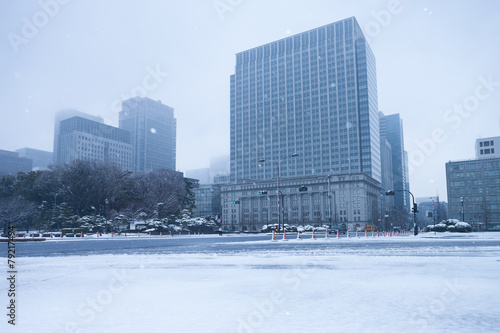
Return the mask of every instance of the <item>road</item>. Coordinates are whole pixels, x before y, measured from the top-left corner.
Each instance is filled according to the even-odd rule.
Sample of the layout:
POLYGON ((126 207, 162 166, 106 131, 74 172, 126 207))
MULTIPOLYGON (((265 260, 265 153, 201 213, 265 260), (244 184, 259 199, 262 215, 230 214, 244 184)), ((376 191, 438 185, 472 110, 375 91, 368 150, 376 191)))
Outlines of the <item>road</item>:
MULTIPOLYGON (((234 254, 258 251, 285 252, 305 252, 320 254, 324 252, 328 254, 348 254, 352 253, 369 255, 442 256, 452 256, 459 253, 471 256, 483 256, 492 251, 500 251, 500 237, 487 237, 475 238, 473 233, 464 237, 460 234, 453 235, 443 238, 428 238, 409 236, 378 237, 364 236, 348 238, 344 236, 339 239, 332 237, 326 240, 324 234, 317 235, 314 241, 311 234, 302 234, 302 240, 297 240, 295 235, 289 235, 288 241, 283 241, 281 235, 276 236, 277 242, 271 242, 271 235, 248 235, 226 234, 222 236, 213 235, 195 236, 164 236, 122 237, 78 238, 52 239, 42 242, 22 242, 16 243, 16 257, 42 257, 107 254, 178 254, 201 253, 234 254)), ((7 257, 7 243, 0 243, 0 257, 7 257)))

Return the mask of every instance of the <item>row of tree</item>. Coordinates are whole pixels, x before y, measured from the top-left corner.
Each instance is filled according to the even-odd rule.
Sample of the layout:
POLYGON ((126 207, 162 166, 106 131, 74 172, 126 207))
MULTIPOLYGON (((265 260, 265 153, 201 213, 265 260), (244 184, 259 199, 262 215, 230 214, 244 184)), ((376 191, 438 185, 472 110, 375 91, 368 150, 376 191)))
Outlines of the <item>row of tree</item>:
POLYGON ((195 206, 194 194, 192 191, 193 183, 178 172, 162 169, 141 173, 133 173, 119 169, 116 165, 99 161, 86 161, 78 160, 67 164, 53 165, 48 171, 35 171, 27 173, 19 173, 16 177, 8 175, 0 178, 0 220, 6 228, 10 223, 27 230, 31 227, 46 230, 59 230, 67 223, 86 216, 98 216, 110 220, 118 216, 134 219, 140 217, 165 219, 169 218, 174 221, 181 216, 181 212, 191 212, 195 206))

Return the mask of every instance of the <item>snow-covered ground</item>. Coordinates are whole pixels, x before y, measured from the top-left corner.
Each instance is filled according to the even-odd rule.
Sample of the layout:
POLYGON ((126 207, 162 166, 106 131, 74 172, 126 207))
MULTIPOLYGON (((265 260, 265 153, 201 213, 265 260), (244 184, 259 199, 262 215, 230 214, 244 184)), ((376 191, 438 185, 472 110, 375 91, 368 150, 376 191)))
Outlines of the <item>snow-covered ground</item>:
POLYGON ((0 332, 214 332, 498 332, 500 299, 500 234, 438 234, 445 243, 448 237, 473 247, 452 246, 449 251, 434 247, 436 241, 432 234, 418 236, 385 238, 387 245, 370 252, 364 247, 381 240, 377 238, 298 240, 292 239, 287 242, 254 241, 240 244, 248 251, 165 254, 131 254, 51 257, 17 257, 17 309, 16 326, 7 324, 8 286, 5 277, 0 284, 0 303, 3 310, 0 332))

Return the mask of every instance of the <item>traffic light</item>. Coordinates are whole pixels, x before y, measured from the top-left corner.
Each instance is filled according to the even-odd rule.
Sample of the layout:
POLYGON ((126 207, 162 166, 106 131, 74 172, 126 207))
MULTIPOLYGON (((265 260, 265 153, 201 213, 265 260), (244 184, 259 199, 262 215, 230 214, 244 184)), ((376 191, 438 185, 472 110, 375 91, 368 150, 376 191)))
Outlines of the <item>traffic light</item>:
POLYGON ((418 205, 415 203, 414 202, 412 212, 417 213, 418 213, 418 205))
POLYGON ((240 201, 238 200, 234 201, 233 204, 235 204, 235 205, 240 203, 240 201))
POLYGON ((264 195, 268 193, 268 191, 267 190, 263 190, 259 192, 260 195, 264 195))
POLYGON ((301 186, 300 188, 299 186, 299 191, 302 191, 300 192, 305 191, 306 191, 309 189, 305 186, 301 186))

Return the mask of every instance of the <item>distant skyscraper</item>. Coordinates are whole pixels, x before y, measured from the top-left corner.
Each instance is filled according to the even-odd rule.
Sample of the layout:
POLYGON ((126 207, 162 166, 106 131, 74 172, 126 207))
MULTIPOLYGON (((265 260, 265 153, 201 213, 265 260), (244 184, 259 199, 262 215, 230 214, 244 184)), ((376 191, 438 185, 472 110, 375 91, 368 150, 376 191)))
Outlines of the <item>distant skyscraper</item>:
MULTIPOLYGON (((384 192, 388 189, 394 189, 394 177, 392 159, 392 148, 390 144, 385 137, 381 135, 381 161, 382 179, 381 186, 384 192)), ((380 206, 382 211, 379 213, 385 214, 394 204, 394 197, 392 196, 380 195, 381 202, 380 206)), ((386 123, 381 121, 380 125, 381 133, 384 132, 385 134, 385 128, 382 127, 386 123)))
POLYGON ((279 165, 282 178, 363 173, 381 182, 381 170, 375 58, 354 16, 347 19, 248 50, 237 54, 235 73, 230 78, 231 170, 231 183, 238 183, 245 179, 268 180, 276 177, 275 163, 297 152, 298 157, 288 159, 279 165), (269 161, 259 165, 259 159, 269 161))
POLYGON ((213 179, 210 176, 210 169, 208 168, 201 168, 203 169, 199 169, 187 170, 185 171, 185 175, 187 178, 191 178, 199 180, 199 183, 204 185, 213 183, 213 179))
POLYGON ((100 160, 106 162, 111 162, 116 164, 125 170, 132 170, 132 146, 130 143, 130 133, 124 130, 87 119, 82 118, 78 116, 60 121, 59 126, 59 131, 56 150, 58 158, 57 163, 65 163, 73 161, 77 159, 84 160, 100 160))
POLYGON ((19 153, 19 157, 25 157, 33 160, 33 170, 45 170, 49 168, 47 167, 53 163, 53 153, 41 150, 30 148, 22 148, 15 151, 19 153))
POLYGON ((16 176, 18 172, 24 172, 26 173, 32 171, 32 160, 24 157, 20 157, 19 153, 10 151, 0 150, 0 176, 5 175, 11 175, 16 176))
POLYGON ((104 122, 103 118, 99 116, 95 116, 84 113, 80 111, 71 109, 62 110, 55 114, 54 133, 53 157, 53 162, 57 162, 59 159, 57 152, 58 141, 59 137, 59 127, 60 121, 74 117, 78 116, 82 118, 91 120, 103 124, 104 122))
MULTIPOLYGON (((392 155, 393 189, 398 190, 405 190, 403 191, 396 191, 394 198, 394 205, 406 208, 408 208, 408 204, 407 199, 408 193, 404 192, 408 190, 407 185, 408 182, 407 177, 407 167, 404 148, 403 126, 403 122, 399 114, 394 114, 385 116, 382 112, 379 113, 380 129, 380 135, 381 141, 387 140, 391 146, 392 155)), ((383 190, 390 190, 388 187, 383 190)))
POLYGON ((210 169, 211 175, 216 175, 229 174, 230 166, 230 155, 220 155, 222 156, 211 157, 210 160, 210 169))
POLYGON ((130 132, 132 145, 134 150, 134 159, 133 163, 134 171, 138 172, 164 168, 175 171, 176 165, 176 120, 174 117, 174 109, 157 101, 144 97, 136 97, 123 101, 122 110, 119 115, 119 127, 124 130, 130 132))

